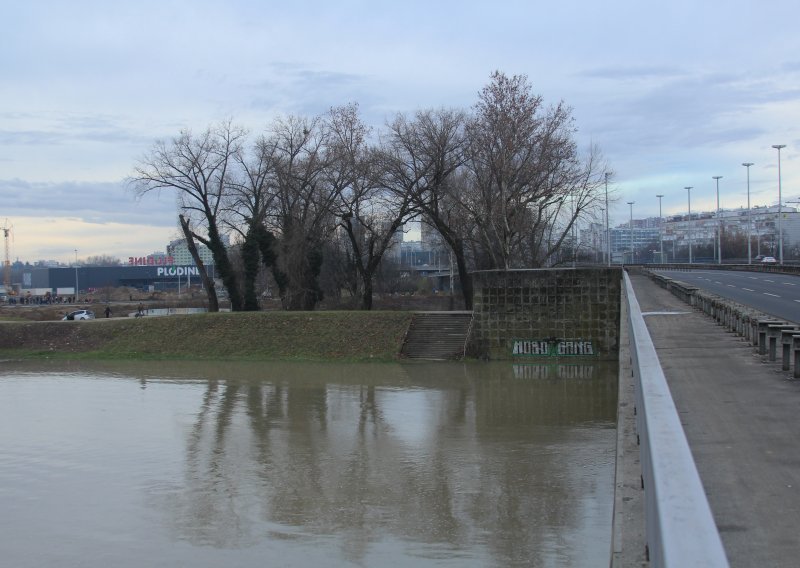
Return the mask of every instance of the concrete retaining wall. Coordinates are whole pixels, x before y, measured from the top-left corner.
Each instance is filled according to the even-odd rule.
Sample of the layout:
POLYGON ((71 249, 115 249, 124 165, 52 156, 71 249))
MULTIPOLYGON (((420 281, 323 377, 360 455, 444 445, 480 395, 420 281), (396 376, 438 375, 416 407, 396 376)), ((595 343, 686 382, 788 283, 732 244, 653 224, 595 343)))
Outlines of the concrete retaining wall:
POLYGON ((616 359, 619 347, 619 323, 621 288, 621 270, 617 268, 583 268, 579 269, 555 269, 492 271, 473 272, 474 294, 474 327, 470 342, 470 354, 493 359, 510 359, 565 358, 576 357, 585 358, 616 359))

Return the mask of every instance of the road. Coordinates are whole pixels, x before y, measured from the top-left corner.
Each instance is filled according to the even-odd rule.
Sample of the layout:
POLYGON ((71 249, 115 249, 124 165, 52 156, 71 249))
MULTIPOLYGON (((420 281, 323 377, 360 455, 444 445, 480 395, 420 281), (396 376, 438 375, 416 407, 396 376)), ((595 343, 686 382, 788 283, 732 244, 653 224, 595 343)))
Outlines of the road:
POLYGON ((681 281, 717 295, 751 307, 757 310, 783 320, 800 323, 800 276, 771 273, 758 273, 742 271, 714 270, 699 270, 683 271, 659 270, 658 273, 673 279, 681 281))

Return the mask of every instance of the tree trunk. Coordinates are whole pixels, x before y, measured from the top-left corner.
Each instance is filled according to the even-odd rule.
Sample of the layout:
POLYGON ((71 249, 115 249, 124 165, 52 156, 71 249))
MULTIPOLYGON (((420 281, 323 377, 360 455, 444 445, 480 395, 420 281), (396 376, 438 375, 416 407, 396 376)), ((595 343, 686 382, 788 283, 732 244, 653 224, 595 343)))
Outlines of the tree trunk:
POLYGON ((201 259, 194 241, 194 237, 191 231, 187 220, 181 215, 179 215, 179 220, 183 232, 187 242, 187 246, 192 257, 198 269, 203 285, 208 297, 209 307, 209 312, 219 312, 219 305, 214 283, 212 279, 208 276, 206 269, 201 259))
POLYGON ((373 276, 371 271, 364 272, 363 282, 364 290, 363 288, 362 303, 362 310, 371 310, 373 302, 373 291, 372 276, 373 276))
POLYGON ((452 249, 455 257, 464 300, 464 309, 470 312, 473 308, 473 288, 471 276, 468 271, 465 255, 463 243, 462 239, 455 239, 452 249))
POLYGON ((258 299, 256 294, 255 283, 260 267, 260 256, 258 238, 253 227, 249 227, 242 248, 242 258, 244 266, 244 311, 259 311, 259 306, 258 299))
POLYGON ((228 257, 227 252, 216 227, 215 223, 209 223, 208 243, 213 256, 218 273, 226 289, 231 302, 231 311, 241 311, 243 306, 241 294, 239 291, 235 273, 228 257))

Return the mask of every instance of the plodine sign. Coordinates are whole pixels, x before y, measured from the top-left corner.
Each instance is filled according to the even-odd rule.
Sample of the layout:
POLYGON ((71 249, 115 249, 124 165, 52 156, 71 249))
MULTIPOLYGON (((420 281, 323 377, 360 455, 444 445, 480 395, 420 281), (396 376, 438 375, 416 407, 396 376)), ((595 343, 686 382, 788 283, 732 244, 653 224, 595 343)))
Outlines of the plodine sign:
POLYGON ((199 276, 199 271, 197 267, 193 266, 169 266, 165 267, 157 267, 157 276, 199 276))

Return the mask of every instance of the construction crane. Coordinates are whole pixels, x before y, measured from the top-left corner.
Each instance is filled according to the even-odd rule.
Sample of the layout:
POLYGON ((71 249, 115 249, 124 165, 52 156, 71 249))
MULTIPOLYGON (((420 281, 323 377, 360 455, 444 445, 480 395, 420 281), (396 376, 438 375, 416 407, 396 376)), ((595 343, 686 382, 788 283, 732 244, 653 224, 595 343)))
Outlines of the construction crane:
POLYGON ((2 230, 4 234, 5 253, 3 267, 3 283, 6 294, 11 294, 11 274, 10 251, 9 239, 11 234, 11 228, 8 224, 7 218, 4 225, 0 230, 2 230))

